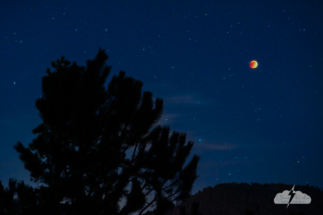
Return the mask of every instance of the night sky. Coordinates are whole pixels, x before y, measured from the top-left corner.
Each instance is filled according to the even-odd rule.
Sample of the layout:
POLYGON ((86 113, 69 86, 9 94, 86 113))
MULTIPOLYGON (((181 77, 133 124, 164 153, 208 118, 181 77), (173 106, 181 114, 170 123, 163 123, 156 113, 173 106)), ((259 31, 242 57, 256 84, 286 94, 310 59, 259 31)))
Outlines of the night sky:
POLYGON ((143 82, 143 91, 152 91, 153 97, 164 98, 164 113, 158 124, 170 126, 171 131, 187 132, 187 140, 195 143, 187 162, 196 154, 201 156, 197 172, 200 177, 194 183, 192 195, 205 187, 227 182, 248 183, 278 183, 316 186, 323 188, 322 156, 323 144, 323 7, 321 1, 292 0, 250 1, 186 1, 182 0, 112 1, 57 0, 53 1, 3 1, 0 8, 0 165, 0 178, 6 188, 10 177, 17 178, 36 188, 29 176, 13 147, 20 140, 26 148, 35 136, 31 131, 42 122, 34 103, 42 95, 41 80, 48 68, 54 71, 50 63, 63 56, 71 62, 76 61, 78 65, 86 66, 86 61, 95 57, 100 47, 110 56, 106 63, 113 67, 106 84, 121 70, 132 77, 143 82), (259 62, 255 70, 248 66, 253 59, 259 62))

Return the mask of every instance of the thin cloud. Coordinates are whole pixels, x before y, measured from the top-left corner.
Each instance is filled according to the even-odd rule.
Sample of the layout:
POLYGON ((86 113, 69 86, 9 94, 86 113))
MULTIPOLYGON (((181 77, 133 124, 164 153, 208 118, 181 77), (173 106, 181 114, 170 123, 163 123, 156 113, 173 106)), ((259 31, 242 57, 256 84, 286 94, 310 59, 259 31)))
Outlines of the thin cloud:
POLYGON ((186 94, 184 95, 180 95, 165 97, 164 100, 166 104, 195 104, 200 105, 213 103, 213 101, 209 99, 204 99, 199 97, 202 97, 196 94, 186 94))
POLYGON ((161 126, 173 124, 175 121, 176 123, 176 119, 182 115, 179 114, 163 113, 161 118, 159 119, 158 124, 158 125, 162 125, 161 126))
POLYGON ((230 166, 234 166, 238 164, 245 163, 249 163, 249 161, 245 160, 234 160, 236 161, 230 160, 225 160, 221 162, 214 162, 216 161, 209 162, 205 162, 201 163, 201 167, 217 167, 230 166))
POLYGON ((204 148, 210 150, 227 150, 231 149, 238 148, 238 147, 232 144, 216 144, 206 143, 202 143, 200 144, 196 144, 195 146, 200 148, 204 148))

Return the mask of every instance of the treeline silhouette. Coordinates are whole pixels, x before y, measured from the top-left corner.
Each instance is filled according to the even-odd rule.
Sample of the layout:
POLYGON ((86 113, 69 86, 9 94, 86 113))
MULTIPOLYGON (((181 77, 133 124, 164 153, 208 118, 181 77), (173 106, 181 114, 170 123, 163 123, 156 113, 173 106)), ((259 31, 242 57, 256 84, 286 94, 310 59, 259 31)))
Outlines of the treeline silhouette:
POLYGON ((247 183, 237 184, 239 183, 231 183, 219 184, 213 187, 210 186, 205 188, 189 198, 187 201, 183 202, 166 212, 165 215, 180 215, 184 214, 213 215, 323 215, 323 190, 317 187, 306 185, 296 185, 294 190, 299 191, 311 197, 311 204, 290 204, 288 209, 286 204, 275 204, 274 199, 277 193, 281 193, 286 190, 290 190, 294 185, 278 184, 267 184, 251 183, 251 185, 247 183))

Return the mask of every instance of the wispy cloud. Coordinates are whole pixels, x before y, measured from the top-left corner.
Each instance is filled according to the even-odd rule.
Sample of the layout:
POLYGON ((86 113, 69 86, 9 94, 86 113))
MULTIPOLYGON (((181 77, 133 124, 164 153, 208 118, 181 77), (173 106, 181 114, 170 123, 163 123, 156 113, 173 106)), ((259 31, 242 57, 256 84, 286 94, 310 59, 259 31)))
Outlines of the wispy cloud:
POLYGON ((243 163, 248 163, 251 161, 247 160, 223 160, 225 161, 214 162, 216 161, 205 162, 201 163, 201 167, 215 167, 232 166, 243 163))
POLYGON ((196 104, 201 105, 213 103, 213 100, 209 99, 206 99, 201 96, 197 94, 185 94, 181 95, 174 95, 167 97, 164 98, 165 103, 170 104, 196 104))
POLYGON ((176 120, 176 119, 182 115, 179 114, 163 113, 163 114, 158 123, 158 124, 162 126, 167 125, 173 124, 176 120))
POLYGON ((195 145, 197 147, 206 149, 211 150, 227 150, 231 149, 238 148, 236 145, 230 144, 224 144, 208 143, 203 143, 195 145))
POLYGON ((196 135, 200 132, 192 131, 185 131, 185 132, 187 135, 187 141, 190 140, 194 142, 194 147, 205 150, 227 150, 231 149, 240 148, 235 144, 234 144, 229 140, 226 142, 215 140, 212 139, 212 140, 205 138, 205 134, 204 137, 200 137, 196 135))

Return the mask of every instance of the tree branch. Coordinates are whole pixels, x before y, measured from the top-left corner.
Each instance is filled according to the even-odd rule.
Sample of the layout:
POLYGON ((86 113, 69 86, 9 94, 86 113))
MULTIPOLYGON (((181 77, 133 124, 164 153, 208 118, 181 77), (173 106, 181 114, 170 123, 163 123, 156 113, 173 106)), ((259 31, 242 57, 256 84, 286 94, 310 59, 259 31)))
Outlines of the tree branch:
POLYGON ((173 182, 173 183, 166 187, 161 190, 166 190, 168 188, 172 186, 176 183, 180 181, 178 179, 173 182))
POLYGON ((141 215, 143 211, 147 209, 156 199, 157 195, 156 195, 154 199, 145 207, 142 209, 138 215, 141 215))
POLYGON ((135 148, 133 152, 131 163, 130 165, 132 165, 133 161, 134 161, 134 157, 138 144, 138 143, 137 141, 135 148))

